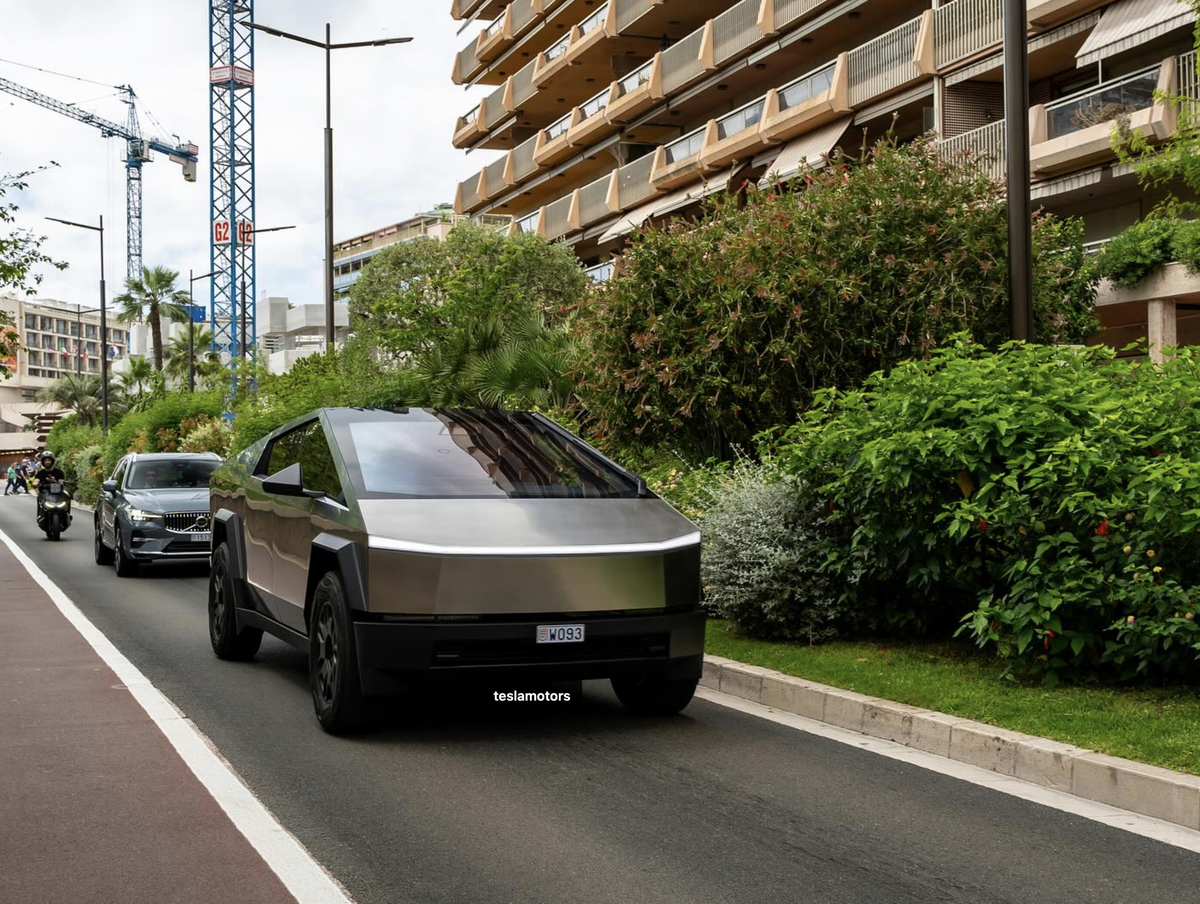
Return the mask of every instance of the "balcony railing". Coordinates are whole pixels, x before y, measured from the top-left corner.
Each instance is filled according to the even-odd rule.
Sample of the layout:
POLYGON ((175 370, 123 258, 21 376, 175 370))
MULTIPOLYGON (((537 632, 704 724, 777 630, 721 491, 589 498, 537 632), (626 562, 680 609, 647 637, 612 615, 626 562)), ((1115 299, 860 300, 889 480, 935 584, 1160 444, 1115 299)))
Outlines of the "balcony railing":
POLYGON ((537 135, 516 146, 512 152, 512 177, 518 184, 536 172, 537 168, 534 158, 537 142, 537 135))
POLYGON ((504 172, 507 164, 507 155, 503 155, 484 168, 486 192, 489 198, 494 197, 505 188, 504 172))
POLYGON ((514 106, 518 108, 536 94, 537 88, 533 81, 534 72, 536 67, 536 58, 516 72, 512 77, 512 98, 514 106))
POLYGON ((720 65, 764 37, 758 26, 757 20, 760 7, 760 0, 742 0, 713 19, 714 43, 714 60, 716 65, 720 65))
POLYGON ((765 100, 761 98, 740 109, 717 119, 717 138, 722 140, 742 132, 757 125, 761 121, 765 100))
POLYGON ((1003 0, 957 0, 934 10, 935 64, 939 69, 984 49, 1000 43, 1002 39, 1003 9, 1003 0))
POLYGON ((1111 121, 1139 110, 1152 106, 1161 68, 1156 66, 1047 105, 1047 138, 1052 139, 1111 121))
POLYGON ((1200 83, 1198 79, 1196 67, 1197 61, 1196 51, 1190 51, 1179 56, 1177 67, 1179 79, 1179 95, 1194 100, 1200 98, 1200 83))
POLYGON ((616 27, 619 32, 630 26, 645 13, 652 9, 655 4, 652 0, 613 0, 616 4, 616 27))
POLYGON ((921 73, 914 61, 916 42, 922 20, 918 17, 856 48, 849 53, 849 103, 855 106, 898 88, 920 77, 921 73))
POLYGON ((485 121, 489 130, 496 128, 507 115, 504 105, 504 96, 503 86, 498 90, 492 92, 484 98, 482 105, 485 113, 485 121))
POLYGON ((573 114, 569 113, 564 116, 547 127, 544 131, 545 137, 547 141, 553 140, 566 133, 570 127, 570 122, 573 114))
POLYGON ((477 52, 478 41, 474 38, 459 53, 457 71, 461 81, 466 81, 481 65, 477 52))
POLYGON ((665 146, 665 156, 667 164, 683 163, 697 156, 703 145, 705 128, 703 127, 670 143, 665 146))
POLYGON ((608 261, 585 269, 585 274, 591 282, 597 284, 607 282, 612 278, 614 271, 614 266, 612 262, 608 261))
POLYGON ((940 152, 947 157, 966 156, 985 171, 993 181, 1002 181, 1005 177, 1005 147, 1004 120, 999 120, 939 142, 940 152))
POLYGON ((536 19, 539 13, 535 11, 535 0, 514 0, 512 7, 512 32, 515 37, 536 19))
POLYGON ((546 206, 544 224, 544 234, 547 239, 554 240, 567 234, 571 231, 570 216, 570 209, 573 199, 573 192, 546 206))
POLYGON ((463 126, 469 125, 475 122, 478 116, 480 109, 480 105, 477 104, 474 108, 462 117, 463 126))
POLYGON ((618 174, 618 195, 621 208, 627 210, 655 194, 655 189, 650 180, 654 155, 649 154, 621 167, 618 174))
POLYGON ((605 2, 579 24, 579 27, 581 36, 588 34, 596 28, 603 25, 608 14, 609 7, 609 3, 605 2))
POLYGON ((524 232, 532 232, 536 230, 537 225, 541 210, 537 210, 515 221, 515 227, 517 231, 524 232))
POLYGON ((465 212, 479 205, 481 201, 478 191, 478 186, 479 178, 477 174, 460 183, 462 206, 462 211, 465 212))
POLYGON ((669 94, 684 84, 700 75, 703 70, 699 58, 704 29, 699 29, 664 51, 662 55, 663 87, 664 92, 669 94))
POLYGON ((630 93, 650 80, 654 60, 652 59, 617 81, 619 97, 630 93))
POLYGON ((570 41, 570 34, 567 34, 544 52, 544 57, 547 62, 552 62, 565 54, 569 47, 570 41))
POLYGON ((819 95, 830 90, 832 86, 835 68, 835 64, 831 63, 824 68, 813 73, 803 76, 778 90, 781 111, 785 110, 807 102, 819 95))
POLYGON ((777 28, 784 26, 800 18, 823 4, 827 0, 774 0, 774 10, 775 24, 777 28))
POLYGON ((580 106, 582 114, 584 120, 588 119, 603 110, 607 106, 610 90, 609 88, 605 88, 580 106))
POLYGON ((580 191, 580 199, 579 208, 581 225, 589 225, 607 217, 610 213, 607 203, 608 194, 611 183, 611 173, 606 175, 583 187, 580 191))

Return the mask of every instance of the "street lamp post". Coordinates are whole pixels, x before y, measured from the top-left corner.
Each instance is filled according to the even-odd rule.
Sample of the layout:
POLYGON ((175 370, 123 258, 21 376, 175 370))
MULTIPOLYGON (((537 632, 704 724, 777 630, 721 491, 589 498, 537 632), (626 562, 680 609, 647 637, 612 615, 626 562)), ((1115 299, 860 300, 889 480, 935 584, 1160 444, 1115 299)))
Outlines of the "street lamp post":
POLYGON ((104 268, 104 227, 103 218, 101 214, 98 226, 74 222, 52 217, 45 217, 48 220, 78 228, 90 230, 98 233, 100 241, 100 347, 101 369, 101 401, 102 405, 101 418, 102 435, 107 435, 108 427, 108 369, 106 303, 106 288, 104 268))
POLYGON ((1005 0, 1003 23, 1004 46, 1003 53, 1003 76, 1009 256, 1009 277, 1012 339, 1028 342, 1033 341, 1032 282, 1029 104, 1026 0, 1005 0))
POLYGON ((332 43, 330 23, 325 24, 325 38, 323 42, 289 33, 258 23, 243 19, 239 24, 277 36, 320 48, 325 51, 326 72, 326 124, 324 134, 324 156, 325 238, 326 250, 324 268, 327 348, 333 350, 335 337, 333 270, 333 228, 334 224, 333 205, 333 137, 331 107, 331 51, 337 49, 383 46, 411 42, 411 37, 391 38, 356 42, 332 43))
MULTIPOLYGON (((240 318, 240 337, 238 345, 240 358, 244 361, 246 356, 246 350, 247 338, 246 334, 247 316, 247 307, 244 250, 247 243, 242 240, 242 233, 238 235, 239 251, 241 257, 240 304, 241 311, 240 318)), ((253 235, 261 233, 274 232, 293 229, 294 225, 262 228, 252 228, 245 231, 244 235, 253 235)))
POLYGON ((193 271, 189 269, 189 299, 188 322, 188 377, 189 393, 194 392, 195 377, 194 368, 194 295, 193 290, 194 282, 214 276, 215 270, 195 277, 193 271))

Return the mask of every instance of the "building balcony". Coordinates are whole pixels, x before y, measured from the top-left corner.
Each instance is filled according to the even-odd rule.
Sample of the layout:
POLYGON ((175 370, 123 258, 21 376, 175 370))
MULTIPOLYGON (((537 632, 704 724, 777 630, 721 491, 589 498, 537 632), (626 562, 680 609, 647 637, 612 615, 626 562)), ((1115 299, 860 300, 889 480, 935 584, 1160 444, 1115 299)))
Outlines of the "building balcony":
POLYGON ((618 172, 615 170, 579 189, 578 208, 578 222, 581 227, 586 227, 606 219, 611 215, 620 212, 618 172))
POLYGON ((849 93, 849 66, 847 54, 841 54, 835 62, 803 76, 786 85, 768 92, 761 129, 764 140, 771 142, 786 140, 850 112, 849 93))
POLYGON ((1046 175, 1073 170, 1114 156, 1111 137, 1119 126, 1152 141, 1163 140, 1176 129, 1177 107, 1156 97, 1156 92, 1177 93, 1178 85, 1178 58, 1172 57, 1155 66, 1046 105, 1038 104, 1030 110, 1031 168, 1036 175, 1046 175))
POLYGON ((540 168, 550 166, 563 160, 570 156, 572 152, 569 136, 570 129, 582 122, 582 111, 577 106, 569 113, 538 133, 533 156, 535 164, 540 168))
POLYGON ((580 228, 578 218, 578 189, 542 208, 538 224, 538 233, 548 240, 552 241, 565 236, 580 228))
POLYGON ((480 63, 485 65, 496 59, 514 40, 513 17, 515 3, 506 7, 503 14, 488 25, 477 36, 475 56, 480 63))
POLYGON ((612 87, 608 86, 578 107, 579 118, 569 129, 567 135, 568 144, 572 147, 584 147, 620 129, 608 121, 605 112, 612 95, 612 87))
POLYGON ((848 77, 848 103, 855 108, 875 99, 904 89, 928 76, 922 69, 932 70, 934 56, 933 45, 934 33, 931 11, 855 48, 847 55, 848 77))
POLYGON ((488 19, 494 18, 500 14, 509 0, 452 0, 451 7, 451 17, 456 20, 461 20, 473 17, 488 19))
POLYGON ((941 153, 948 157, 967 157, 978 166, 982 167, 993 181, 1001 181, 1005 179, 1006 166, 1004 120, 998 120, 986 125, 940 141, 938 146, 941 153))
POLYGON ((1029 0, 1028 7, 1028 20, 1031 26, 1042 27, 1062 22, 1103 6, 1112 0, 1029 0))
POLYGON ((697 179, 703 171, 701 160, 701 153, 705 146, 708 127, 704 126, 676 140, 656 149, 650 179, 656 190, 667 190, 697 179))
POLYGON ((703 169, 710 169, 730 163, 737 159, 753 155, 756 149, 761 148, 764 143, 760 131, 766 100, 764 96, 730 113, 709 121, 705 130, 704 143, 699 156, 699 163, 703 169))
POLYGON ((656 53, 652 58, 625 76, 612 83, 605 111, 605 117, 610 124, 625 124, 658 104, 665 96, 662 85, 662 53, 656 53))
POLYGON ((456 147, 463 147, 471 143, 487 132, 486 120, 480 115, 482 111, 482 103, 463 116, 458 117, 455 128, 453 143, 456 147))

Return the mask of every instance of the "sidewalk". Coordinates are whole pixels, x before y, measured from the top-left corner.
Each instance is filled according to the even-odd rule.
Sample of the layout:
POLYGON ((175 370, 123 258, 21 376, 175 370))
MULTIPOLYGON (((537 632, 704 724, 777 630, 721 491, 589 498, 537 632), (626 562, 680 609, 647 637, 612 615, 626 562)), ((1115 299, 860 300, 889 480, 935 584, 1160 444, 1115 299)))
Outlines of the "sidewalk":
POLYGON ((201 784, 148 715, 5 545, 0 546, 0 900, 8 904, 98 902, 161 904, 168 902, 293 902, 292 896, 201 784))

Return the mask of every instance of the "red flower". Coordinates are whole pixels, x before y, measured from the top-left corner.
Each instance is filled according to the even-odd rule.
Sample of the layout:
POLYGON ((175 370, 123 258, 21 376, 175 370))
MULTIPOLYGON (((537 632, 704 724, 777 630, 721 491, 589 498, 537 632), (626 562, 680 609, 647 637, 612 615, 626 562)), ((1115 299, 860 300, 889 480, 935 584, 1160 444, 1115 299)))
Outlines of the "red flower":
POLYGON ((988 529, 988 524, 986 520, 981 518, 979 521, 979 528, 982 532, 986 532, 988 529))
POLYGON ((1096 533, 1101 536, 1108 536, 1108 519, 1103 519, 1096 530, 1096 533))
POLYGON ((1050 646, 1050 638, 1048 635, 1044 640, 1044 649, 1049 650, 1050 646))

